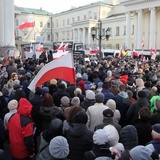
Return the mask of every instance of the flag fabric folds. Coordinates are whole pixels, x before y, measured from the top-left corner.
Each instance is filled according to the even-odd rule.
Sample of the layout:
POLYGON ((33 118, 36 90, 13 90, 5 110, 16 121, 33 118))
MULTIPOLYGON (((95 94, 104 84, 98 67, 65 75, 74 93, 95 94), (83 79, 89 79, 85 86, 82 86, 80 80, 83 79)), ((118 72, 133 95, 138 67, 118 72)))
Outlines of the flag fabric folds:
POLYGON ((141 42, 141 46, 144 47, 144 37, 141 42))
POLYGON ((57 59, 67 54, 69 54, 69 52, 67 51, 62 52, 64 51, 58 51, 60 52, 53 53, 53 60, 57 59))
POLYGON ((63 41, 58 48, 57 50, 64 50, 64 48, 63 41))
POLYGON ((100 52, 99 47, 90 47, 90 54, 99 54, 100 52))
POLYGON ((71 83, 75 84, 75 76, 74 67, 73 56, 72 54, 68 54, 64 56, 48 63, 42 68, 31 82, 29 86, 28 87, 31 91, 35 91, 35 88, 52 79, 57 78, 55 79, 60 79, 65 80, 71 83))
POLYGON ((132 55, 135 57, 139 57, 138 51, 137 53, 135 50, 134 51, 133 49, 132 55))
POLYGON ((27 28, 33 28, 34 26, 34 21, 32 20, 26 20, 26 21, 22 23, 17 27, 21 30, 27 28))

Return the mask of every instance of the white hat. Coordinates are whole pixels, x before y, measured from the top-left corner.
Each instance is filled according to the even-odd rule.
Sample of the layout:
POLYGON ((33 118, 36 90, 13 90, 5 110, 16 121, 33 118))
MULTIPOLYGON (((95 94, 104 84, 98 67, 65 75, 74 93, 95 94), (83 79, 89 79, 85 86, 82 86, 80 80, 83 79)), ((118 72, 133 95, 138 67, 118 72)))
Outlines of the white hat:
POLYGON ((18 105, 18 101, 16 100, 11 100, 8 104, 8 109, 11 110, 17 109, 18 105))
POLYGON ((91 90, 87 90, 86 93, 86 99, 93 100, 95 100, 95 93, 91 90))

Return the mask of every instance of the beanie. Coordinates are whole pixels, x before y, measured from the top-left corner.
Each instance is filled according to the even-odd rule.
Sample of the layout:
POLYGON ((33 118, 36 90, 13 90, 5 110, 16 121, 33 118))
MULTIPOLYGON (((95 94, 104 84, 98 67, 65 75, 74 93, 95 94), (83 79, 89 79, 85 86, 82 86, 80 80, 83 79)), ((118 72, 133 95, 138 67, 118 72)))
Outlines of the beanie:
POLYGON ((43 96, 44 94, 49 93, 49 88, 48 87, 44 87, 43 86, 42 91, 43 96))
POLYGON ((42 89, 39 87, 38 86, 35 90, 35 94, 38 95, 42 95, 42 89))
POLYGON ((141 98, 146 98, 146 92, 142 90, 141 89, 138 93, 138 97, 141 98))
POLYGON ((91 90, 87 90, 86 93, 86 99, 93 100, 95 99, 95 93, 91 90))
POLYGON ((88 76, 85 72, 83 75, 83 80, 88 80, 88 76))
POLYGON ((114 160, 108 157, 99 157, 94 160, 114 160))
POLYGON ((8 104, 8 109, 11 110, 17 109, 18 105, 18 101, 16 100, 11 100, 8 104))
POLYGON ((51 79, 50 81, 50 85, 57 85, 57 80, 55 79, 51 79))
POLYGON ((80 104, 80 100, 79 97, 75 97, 71 100, 71 104, 74 105, 79 105, 80 104))
POLYGON ((75 115, 74 119, 74 123, 81 123, 86 124, 88 120, 88 117, 85 111, 80 111, 75 115))
POLYGON ((107 77, 113 76, 112 75, 112 71, 108 70, 107 73, 107 77))
POLYGON ((61 136, 57 136, 51 140, 49 146, 49 151, 51 155, 55 158, 60 159, 66 158, 68 156, 69 152, 69 145, 66 138, 65 138, 61 136))
POLYGON ((102 129, 99 129, 95 131, 93 135, 93 140, 94 144, 100 145, 104 145, 104 144, 108 143, 108 137, 106 131, 102 129))
POLYGON ((160 124, 158 122, 156 125, 155 123, 152 127, 152 131, 153 130, 159 134, 160 134, 160 124))
POLYGON ((76 88, 74 92, 75 95, 81 95, 82 94, 82 90, 80 88, 76 88))
POLYGON ((116 102, 114 100, 110 99, 109 99, 106 104, 106 106, 107 106, 114 112, 116 109, 116 102))
POLYGON ((63 96, 61 99, 61 104, 64 106, 68 106, 70 104, 70 100, 67 96, 63 96))

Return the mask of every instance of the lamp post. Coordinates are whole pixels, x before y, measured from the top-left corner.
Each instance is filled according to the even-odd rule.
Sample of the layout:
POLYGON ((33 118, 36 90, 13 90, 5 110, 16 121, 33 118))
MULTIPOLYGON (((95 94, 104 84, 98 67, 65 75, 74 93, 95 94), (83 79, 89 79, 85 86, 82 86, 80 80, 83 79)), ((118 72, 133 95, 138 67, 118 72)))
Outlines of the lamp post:
POLYGON ((96 27, 92 28, 92 34, 93 42, 95 38, 96 39, 98 40, 99 50, 100 55, 100 59, 104 58, 103 57, 101 50, 101 44, 102 40, 106 39, 107 41, 109 39, 110 35, 110 28, 108 27, 105 32, 104 34, 104 30, 102 34, 102 21, 100 20, 98 20, 98 28, 99 30, 98 37, 96 37, 96 28, 94 28, 96 27))

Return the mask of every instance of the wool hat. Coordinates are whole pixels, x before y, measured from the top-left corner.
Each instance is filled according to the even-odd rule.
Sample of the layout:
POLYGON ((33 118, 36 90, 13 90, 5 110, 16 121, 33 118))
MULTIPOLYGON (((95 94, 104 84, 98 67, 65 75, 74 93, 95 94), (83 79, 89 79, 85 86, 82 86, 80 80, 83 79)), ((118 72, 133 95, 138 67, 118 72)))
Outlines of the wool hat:
POLYGON ((144 82, 142 78, 137 78, 135 81, 137 87, 144 87, 144 82))
POLYGON ((131 156, 133 160, 152 160, 151 155, 152 154, 150 150, 145 147, 145 146, 140 145, 135 147, 129 151, 130 155, 131 156))
POLYGON ((61 104, 64 106, 68 106, 70 104, 70 100, 67 96, 63 96, 61 99, 61 104))
POLYGON ((158 133, 160 134, 160 123, 156 123, 158 124, 154 124, 152 127, 152 131, 153 130, 158 133))
POLYGON ((104 94, 102 93, 96 93, 95 98, 96 102, 99 103, 103 103, 104 101, 104 94))
POLYGON ((103 112, 103 116, 106 117, 113 117, 113 115, 114 115, 112 110, 110 109, 105 109, 103 112))
POLYGON ((82 76, 83 78, 83 80, 88 80, 88 76, 85 72, 82 76))
POLYGON ((93 135, 93 140, 94 144, 100 145, 104 145, 104 144, 108 143, 108 137, 106 131, 102 129, 99 129, 95 131, 93 135))
POLYGON ((49 83, 51 84, 49 85, 57 85, 57 80, 55 79, 51 79, 49 83))
POLYGON ((74 97, 73 99, 72 97, 71 103, 72 105, 76 105, 80 104, 80 100, 79 97, 74 97))
POLYGON ((117 145, 117 144, 119 141, 119 134, 116 128, 112 125, 108 125, 104 127, 103 130, 105 130, 107 134, 108 138, 108 143, 110 147, 113 146, 117 145))
POLYGON ((11 100, 8 104, 8 109, 11 110, 17 109, 18 105, 18 101, 14 99, 15 100, 11 100))
POLYGON ((85 111, 80 111, 75 115, 74 119, 74 123, 81 123, 86 124, 88 120, 88 117, 85 111))
POLYGON ((61 136, 57 136, 51 140, 49 146, 49 152, 53 157, 58 159, 62 159, 67 157, 69 153, 69 145, 66 138, 61 136))
POLYGON ((35 94, 38 95, 42 95, 42 88, 38 87, 35 89, 35 94))
POLYGON ((138 97, 141 98, 146 98, 146 96, 147 96, 145 91, 141 90, 138 92, 138 97))
POLYGON ((107 77, 113 76, 112 75, 112 71, 108 70, 107 73, 107 77))
POLYGON ((87 90, 86 93, 86 99, 93 100, 95 99, 95 93, 91 90, 87 90))
POLYGON ((16 84, 13 86, 14 91, 15 90, 22 89, 24 87, 22 85, 16 84))
POLYGON ((106 104, 106 106, 107 106, 114 112, 116 109, 116 102, 114 100, 110 99, 109 99, 106 104))
POLYGON ((6 88, 2 88, 2 93, 4 97, 8 96, 9 94, 9 90, 6 88))
POLYGON ((44 94, 49 93, 49 88, 48 87, 44 87, 43 86, 42 91, 43 96, 44 94))
POLYGON ((8 75, 8 72, 6 71, 5 70, 2 74, 2 76, 8 75))
POLYGON ((62 90, 65 90, 65 85, 66 84, 62 83, 58 85, 58 88, 62 90))
POLYGON ((76 88, 74 92, 75 95, 81 95, 82 94, 82 90, 80 88, 76 88))
POLYGON ((98 88, 102 88, 103 82, 98 82, 97 86, 98 84, 98 88))
POLYGON ((24 75, 27 76, 29 78, 33 77, 32 76, 30 72, 28 72, 24 75))
POLYGON ((108 157, 99 157, 94 160, 114 160, 108 157))

